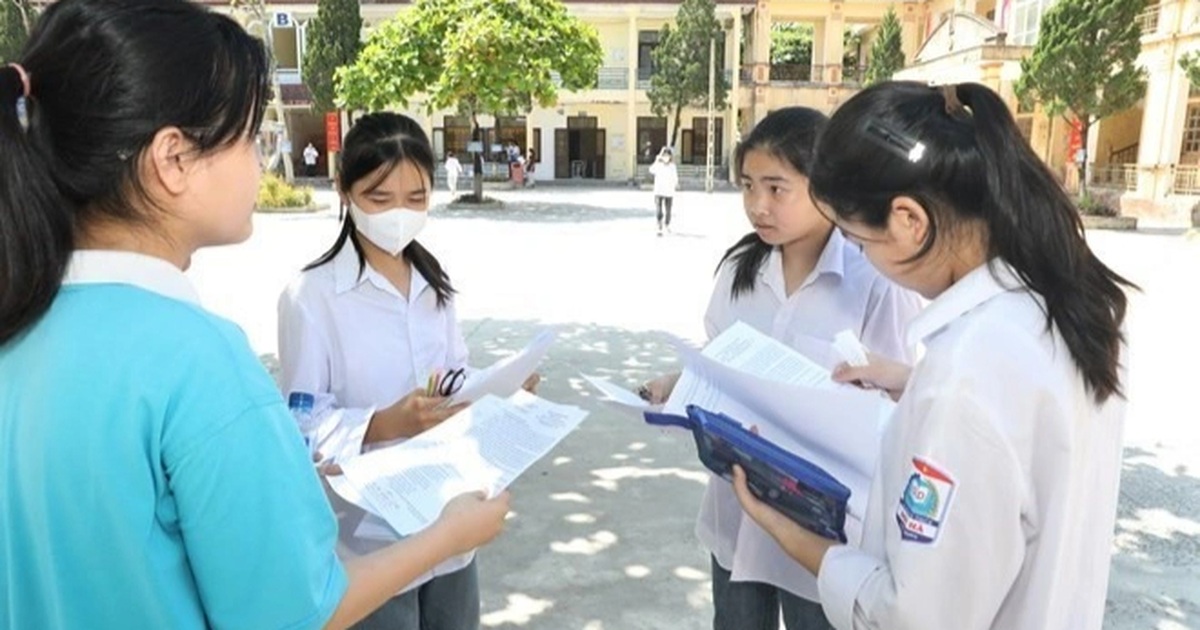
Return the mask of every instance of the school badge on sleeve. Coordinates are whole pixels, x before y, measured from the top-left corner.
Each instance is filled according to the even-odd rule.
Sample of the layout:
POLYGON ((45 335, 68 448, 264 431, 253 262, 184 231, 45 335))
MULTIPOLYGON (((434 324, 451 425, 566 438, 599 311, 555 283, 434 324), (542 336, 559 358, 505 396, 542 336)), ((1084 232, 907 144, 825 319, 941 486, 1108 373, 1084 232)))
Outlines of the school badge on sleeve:
POLYGON ((900 500, 896 515, 901 535, 903 540, 926 544, 936 543, 939 532, 948 512, 955 487, 955 483, 951 476, 925 459, 913 457, 913 469, 900 500))

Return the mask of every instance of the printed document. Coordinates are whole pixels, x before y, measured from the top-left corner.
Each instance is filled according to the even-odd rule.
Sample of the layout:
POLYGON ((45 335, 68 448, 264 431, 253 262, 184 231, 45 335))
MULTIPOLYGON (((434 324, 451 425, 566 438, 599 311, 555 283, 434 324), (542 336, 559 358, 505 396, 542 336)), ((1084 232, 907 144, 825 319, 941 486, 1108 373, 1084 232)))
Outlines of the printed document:
POLYGON ((506 398, 519 390, 527 379, 536 372, 540 363, 557 337, 556 331, 552 329, 542 330, 520 353, 501 360, 489 367, 469 374, 462 388, 448 401, 451 405, 466 402, 474 402, 488 395, 506 398))
POLYGON ((345 499, 381 517, 400 535, 410 535, 431 525, 451 499, 464 492, 483 491, 491 496, 503 490, 579 425, 588 413, 576 407, 555 404, 523 391, 518 392, 506 400, 489 394, 442 424, 408 441, 383 449, 367 453, 342 463, 343 479, 330 478, 332 488, 345 499))

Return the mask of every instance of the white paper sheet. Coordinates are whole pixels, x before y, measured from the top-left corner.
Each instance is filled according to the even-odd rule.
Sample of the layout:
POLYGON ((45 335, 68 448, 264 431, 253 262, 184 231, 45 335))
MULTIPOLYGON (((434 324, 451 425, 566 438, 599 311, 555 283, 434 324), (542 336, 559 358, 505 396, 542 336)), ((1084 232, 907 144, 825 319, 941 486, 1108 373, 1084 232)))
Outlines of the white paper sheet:
POLYGON ((464 402, 474 402, 488 395, 506 398, 518 391, 529 377, 536 372, 540 363, 557 337, 556 331, 552 329, 544 329, 519 353, 501 360, 489 367, 470 374, 460 390, 452 398, 448 404, 456 404, 464 402))
POLYGON ((463 492, 483 491, 492 496, 506 487, 579 425, 588 413, 582 409, 548 402, 524 391, 519 391, 507 400, 487 394, 471 406, 440 425, 409 441, 369 453, 342 463, 344 483, 331 486, 348 501, 382 517, 400 535, 410 535, 433 523, 450 500, 463 492))
POLYGON ((606 400, 631 408, 641 410, 648 410, 652 405, 636 393, 620 387, 603 377, 598 377, 581 374, 584 379, 606 396, 606 400))

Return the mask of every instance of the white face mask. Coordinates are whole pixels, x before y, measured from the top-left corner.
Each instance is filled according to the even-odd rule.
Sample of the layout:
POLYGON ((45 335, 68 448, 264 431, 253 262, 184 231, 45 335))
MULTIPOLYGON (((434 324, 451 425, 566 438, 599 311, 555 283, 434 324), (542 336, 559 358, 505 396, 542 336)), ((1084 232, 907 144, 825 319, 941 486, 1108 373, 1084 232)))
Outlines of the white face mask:
POLYGON ((350 203, 350 212, 358 231, 373 243, 394 257, 399 256, 406 246, 415 239, 427 222, 428 213, 424 211, 417 211, 404 208, 395 208, 372 214, 366 212, 353 203, 350 203))

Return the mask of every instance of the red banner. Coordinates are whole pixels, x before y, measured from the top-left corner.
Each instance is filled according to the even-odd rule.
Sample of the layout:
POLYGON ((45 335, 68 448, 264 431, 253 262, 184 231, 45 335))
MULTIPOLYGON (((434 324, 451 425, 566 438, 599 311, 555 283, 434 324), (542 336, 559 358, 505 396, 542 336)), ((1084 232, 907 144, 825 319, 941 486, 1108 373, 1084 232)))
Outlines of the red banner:
POLYGON ((341 148, 340 117, 338 112, 327 112, 325 116, 326 144, 326 153, 340 152, 341 148))
POLYGON ((1081 121, 1077 119, 1071 121, 1071 130, 1068 143, 1067 152, 1067 158, 1068 162, 1076 162, 1079 151, 1083 148, 1082 127, 1081 121))

